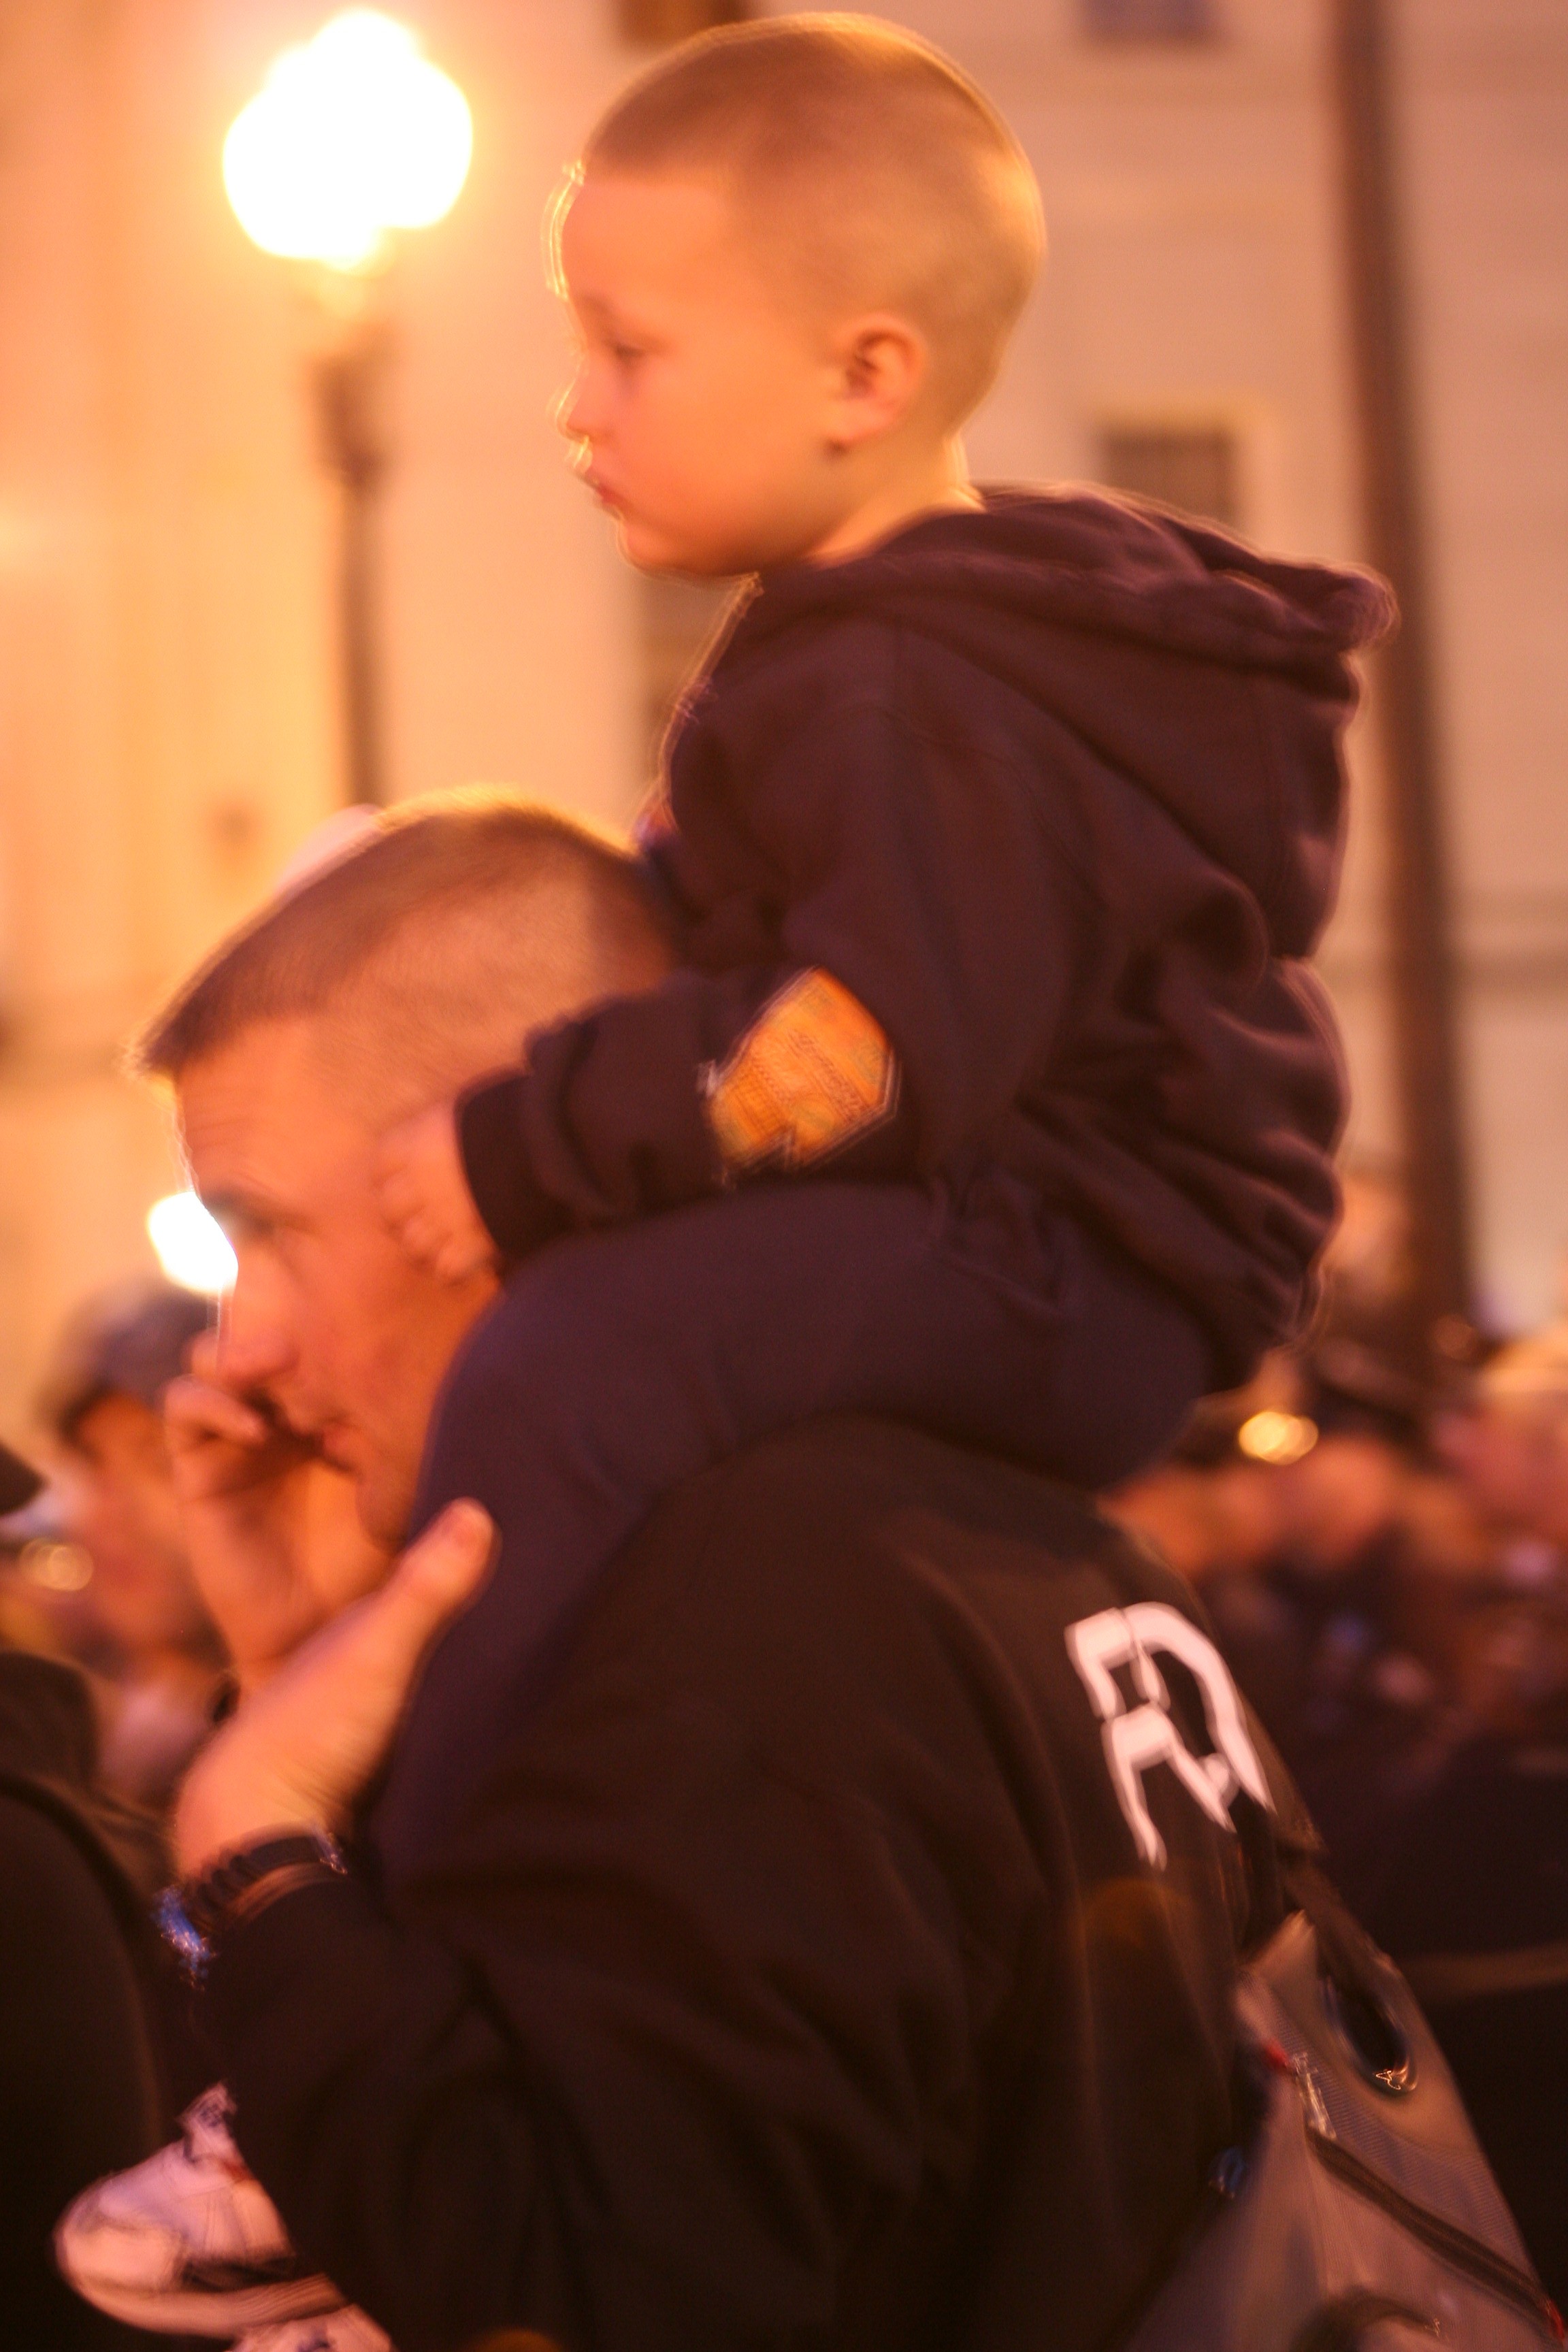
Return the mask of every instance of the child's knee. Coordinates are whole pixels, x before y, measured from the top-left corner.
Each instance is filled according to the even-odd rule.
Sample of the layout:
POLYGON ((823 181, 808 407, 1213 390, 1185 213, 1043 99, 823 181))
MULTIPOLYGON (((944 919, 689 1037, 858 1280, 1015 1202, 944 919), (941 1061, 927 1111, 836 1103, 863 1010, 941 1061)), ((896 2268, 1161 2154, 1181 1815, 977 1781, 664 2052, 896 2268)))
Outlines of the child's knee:
POLYGON ((466 1401, 478 1412, 491 1408, 512 1416, 527 1413, 529 1425, 573 1408, 588 1382, 603 1377, 605 1350, 615 1344, 608 1303, 593 1282, 584 1280, 576 1265, 554 1264, 555 1252, 544 1252, 519 1270, 475 1331, 465 1352, 462 1384, 466 1401))

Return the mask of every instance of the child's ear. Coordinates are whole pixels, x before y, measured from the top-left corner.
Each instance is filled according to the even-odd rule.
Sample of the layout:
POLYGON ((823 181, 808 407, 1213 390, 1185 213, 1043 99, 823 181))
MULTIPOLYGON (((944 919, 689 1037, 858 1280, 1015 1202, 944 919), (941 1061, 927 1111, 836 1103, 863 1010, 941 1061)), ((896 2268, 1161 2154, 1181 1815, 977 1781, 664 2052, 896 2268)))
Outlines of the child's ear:
POLYGON ((860 317, 847 324, 834 341, 835 378, 827 432, 829 445, 837 450, 847 450, 896 430, 907 417, 926 382, 930 354, 924 337, 905 319, 892 312, 860 317))

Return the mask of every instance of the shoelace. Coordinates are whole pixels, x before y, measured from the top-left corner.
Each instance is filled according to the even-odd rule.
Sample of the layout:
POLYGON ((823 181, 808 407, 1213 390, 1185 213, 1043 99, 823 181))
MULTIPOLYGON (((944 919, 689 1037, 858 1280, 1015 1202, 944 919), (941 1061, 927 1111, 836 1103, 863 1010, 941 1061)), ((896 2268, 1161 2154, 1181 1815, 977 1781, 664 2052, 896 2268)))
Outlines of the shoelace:
POLYGON ((193 2166, 214 2158, 235 2165, 240 2161, 227 2124, 233 2106, 226 2089, 216 2085, 198 2097, 181 2117, 181 2135, 184 2156, 193 2166))

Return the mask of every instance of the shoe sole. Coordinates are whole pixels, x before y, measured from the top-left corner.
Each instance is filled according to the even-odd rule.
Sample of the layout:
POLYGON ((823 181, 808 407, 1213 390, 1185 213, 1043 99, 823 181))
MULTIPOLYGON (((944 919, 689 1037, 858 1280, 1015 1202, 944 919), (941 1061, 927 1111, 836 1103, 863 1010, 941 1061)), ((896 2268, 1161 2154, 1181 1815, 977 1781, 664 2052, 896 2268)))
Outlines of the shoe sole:
POLYGON ((107 2315, 146 2330, 228 2339, 256 2327, 324 2315, 344 2307, 345 2297, 328 2279, 318 2278, 216 2292, 188 2287, 154 2294, 67 2274, 74 2290, 107 2315))

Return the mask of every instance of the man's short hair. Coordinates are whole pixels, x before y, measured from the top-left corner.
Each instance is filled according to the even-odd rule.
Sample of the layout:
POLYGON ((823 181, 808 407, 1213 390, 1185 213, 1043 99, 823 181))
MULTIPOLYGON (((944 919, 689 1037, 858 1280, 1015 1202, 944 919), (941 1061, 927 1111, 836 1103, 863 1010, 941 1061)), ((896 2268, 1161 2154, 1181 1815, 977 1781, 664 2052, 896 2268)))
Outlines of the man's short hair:
POLYGON ((381 813, 350 848, 286 888, 222 944, 153 1019, 132 1052, 141 1075, 173 1080, 259 1023, 325 1016, 345 1045, 345 1075, 385 1099, 428 1100, 519 1055, 527 1029, 605 997, 651 986, 673 960, 668 922, 644 866, 622 844, 571 818, 502 791, 451 792, 381 813))
POLYGON ((955 426, 988 389, 1039 266, 1044 237, 1037 185, 1021 146, 982 91, 935 47, 904 30, 859 15, 819 14, 731 26, 699 36, 654 63, 619 97, 589 137, 581 171, 652 173, 683 170, 720 176, 764 252, 838 308, 891 307, 907 313, 931 341, 933 374, 951 425, 955 426))

